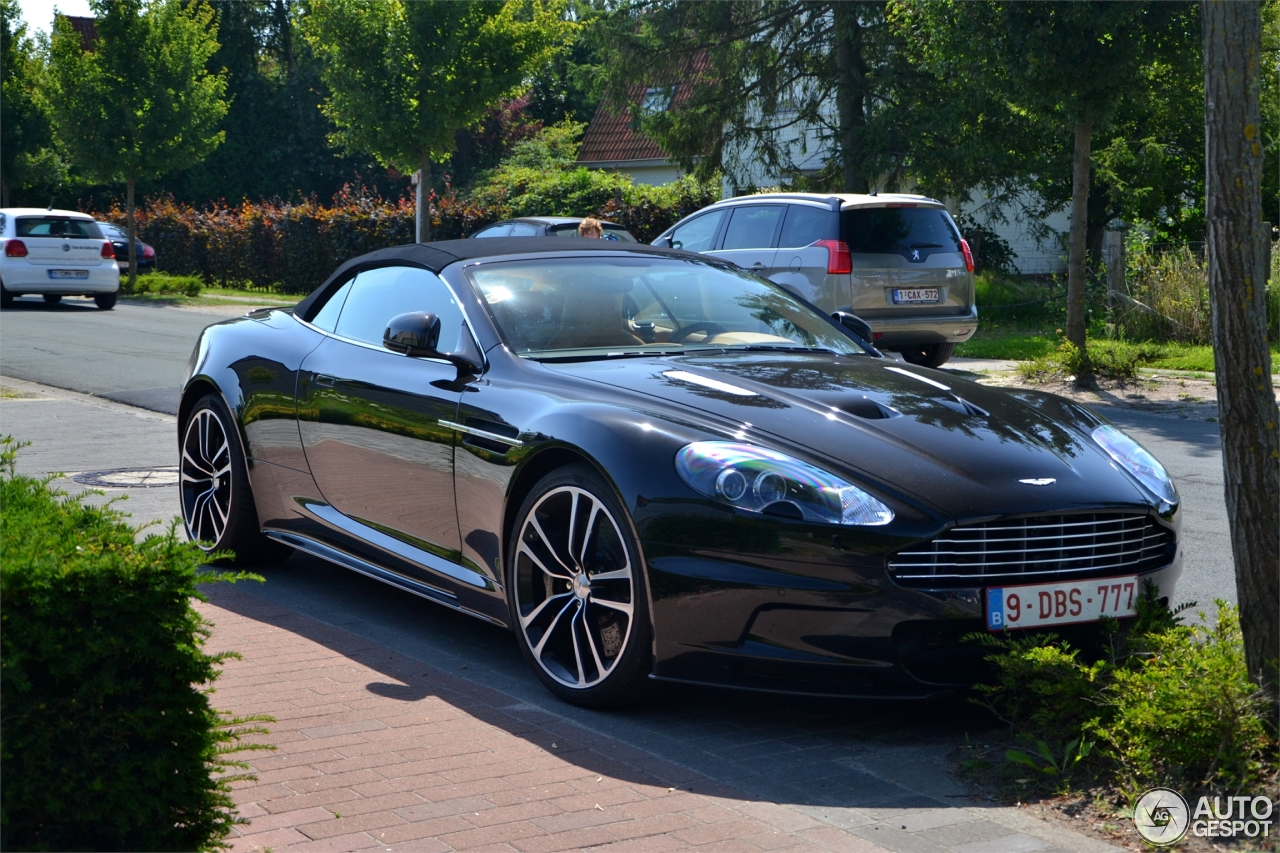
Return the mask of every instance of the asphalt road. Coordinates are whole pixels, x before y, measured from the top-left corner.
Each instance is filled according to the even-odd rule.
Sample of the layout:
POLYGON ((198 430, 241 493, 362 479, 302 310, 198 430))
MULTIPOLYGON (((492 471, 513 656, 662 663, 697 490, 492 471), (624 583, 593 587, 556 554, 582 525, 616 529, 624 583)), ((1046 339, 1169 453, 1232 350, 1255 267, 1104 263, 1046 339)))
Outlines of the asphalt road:
MULTIPOLYGON (((158 412, 174 414, 185 366, 199 331, 210 323, 242 315, 251 305, 197 310, 123 303, 110 312, 98 311, 90 300, 69 299, 50 307, 37 298, 24 298, 0 315, 0 374, 92 395, 158 412)), ((1171 471, 1184 502, 1183 523, 1184 573, 1175 597, 1178 602, 1193 601, 1210 610, 1215 597, 1235 602, 1236 592, 1223 490, 1220 438, 1217 423, 1111 408, 1105 415, 1141 442, 1171 471)))

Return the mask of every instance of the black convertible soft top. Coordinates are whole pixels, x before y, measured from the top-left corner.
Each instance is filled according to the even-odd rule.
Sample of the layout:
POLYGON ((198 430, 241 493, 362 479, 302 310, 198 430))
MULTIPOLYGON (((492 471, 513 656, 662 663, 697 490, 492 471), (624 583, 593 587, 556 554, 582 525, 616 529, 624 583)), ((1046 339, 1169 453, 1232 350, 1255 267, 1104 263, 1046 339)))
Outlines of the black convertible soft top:
POLYGON ((351 259, 338 268, 332 276, 294 307, 294 315, 308 319, 312 307, 333 284, 347 279, 352 272, 365 267, 377 266, 400 261, 423 267, 437 273, 453 263, 480 258, 543 253, 568 254, 596 251, 620 252, 700 259, 704 261, 717 260, 696 253, 617 241, 582 239, 570 241, 554 237, 503 237, 480 239, 461 239, 428 243, 418 243, 386 248, 351 259))

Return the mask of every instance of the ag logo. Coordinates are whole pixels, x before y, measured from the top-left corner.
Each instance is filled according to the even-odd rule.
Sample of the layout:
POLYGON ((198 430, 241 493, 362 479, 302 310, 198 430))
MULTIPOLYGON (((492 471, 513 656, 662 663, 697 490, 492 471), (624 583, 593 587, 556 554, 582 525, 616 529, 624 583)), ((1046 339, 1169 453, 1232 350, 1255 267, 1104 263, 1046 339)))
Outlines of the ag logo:
POLYGON ((1142 838, 1154 845, 1167 846, 1175 844, 1185 836, 1189 827, 1189 809, 1185 800, 1176 792, 1166 788, 1155 788, 1142 795, 1135 805, 1133 818, 1136 830, 1142 838))

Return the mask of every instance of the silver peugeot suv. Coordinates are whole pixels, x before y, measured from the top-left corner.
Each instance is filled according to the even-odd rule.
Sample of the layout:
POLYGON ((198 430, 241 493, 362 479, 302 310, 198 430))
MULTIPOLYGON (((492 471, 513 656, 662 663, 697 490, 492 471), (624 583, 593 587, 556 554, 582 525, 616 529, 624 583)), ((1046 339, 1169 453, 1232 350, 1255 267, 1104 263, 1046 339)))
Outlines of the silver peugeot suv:
POLYGON ((942 202, 924 196, 900 194, 860 195, 852 194, 771 193, 723 199, 683 219, 652 242, 656 245, 688 250, 721 257, 790 289, 829 313, 846 310, 869 322, 877 347, 900 352, 907 362, 935 368, 950 359, 956 344, 969 339, 977 329, 972 253, 942 202))

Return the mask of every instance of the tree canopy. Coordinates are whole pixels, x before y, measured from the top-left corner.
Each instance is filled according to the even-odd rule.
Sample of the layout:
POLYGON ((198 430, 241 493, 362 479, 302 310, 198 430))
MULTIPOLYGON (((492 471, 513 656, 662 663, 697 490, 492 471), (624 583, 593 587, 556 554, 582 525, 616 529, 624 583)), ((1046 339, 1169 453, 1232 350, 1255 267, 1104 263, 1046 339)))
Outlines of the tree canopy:
MULTIPOLYGON (((349 150, 369 153, 384 165, 408 174, 418 170, 429 177, 432 165, 453 152, 456 130, 475 124, 498 100, 518 93, 533 72, 549 61, 563 44, 574 26, 564 18, 562 5, 545 2, 475 2, 316 0, 303 24, 307 39, 323 62, 322 76, 330 92, 321 109, 337 127, 332 138, 349 150)), ((423 216, 424 229, 429 229, 429 216, 423 216)))
POLYGON ((208 73, 206 65, 219 46, 213 35, 215 12, 205 2, 172 0, 92 0, 98 39, 88 46, 66 18, 56 20, 49 48, 47 96, 59 143, 84 173, 102 182, 123 182, 127 185, 131 279, 136 273, 133 214, 133 194, 136 181, 142 176, 156 176, 195 164, 220 144, 225 134, 219 127, 227 111, 225 75, 208 73))

